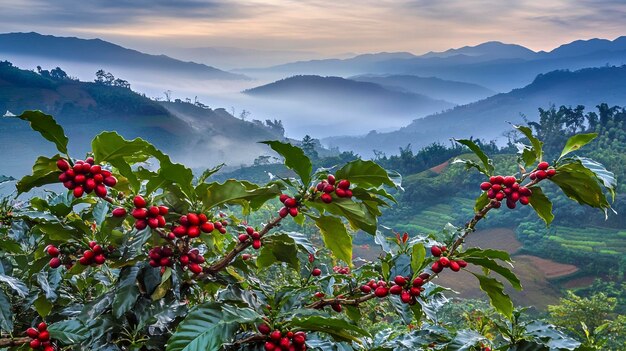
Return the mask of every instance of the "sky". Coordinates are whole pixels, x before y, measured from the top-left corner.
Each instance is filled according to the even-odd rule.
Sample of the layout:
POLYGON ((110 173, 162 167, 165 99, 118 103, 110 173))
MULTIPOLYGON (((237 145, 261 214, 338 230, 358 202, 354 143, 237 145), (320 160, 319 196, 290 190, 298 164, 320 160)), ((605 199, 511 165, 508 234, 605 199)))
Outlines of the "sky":
POLYGON ((44 34, 98 38, 152 53, 167 52, 177 48, 214 47, 234 47, 259 50, 275 50, 314 53, 324 56, 334 56, 352 53, 406 51, 418 54, 495 40, 523 45, 534 50, 548 50, 574 40, 598 37, 611 39, 626 34, 626 1, 622 0, 319 0, 306 1, 292 0, 92 0, 0 0, 0 32, 26 32, 35 31, 44 34))

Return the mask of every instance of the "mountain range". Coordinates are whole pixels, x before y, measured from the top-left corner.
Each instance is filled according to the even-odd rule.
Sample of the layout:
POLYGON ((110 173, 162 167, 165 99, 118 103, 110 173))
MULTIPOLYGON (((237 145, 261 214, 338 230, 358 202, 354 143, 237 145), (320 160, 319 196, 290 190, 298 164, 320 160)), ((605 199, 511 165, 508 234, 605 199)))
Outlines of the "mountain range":
POLYGON ((535 52, 518 45, 495 42, 489 42, 474 46, 468 46, 437 53, 432 52, 420 56, 404 53, 386 53, 362 55, 347 59, 337 59, 302 61, 264 68, 239 70, 239 72, 253 75, 273 73, 279 75, 308 74, 348 76, 366 74, 393 74, 425 76, 434 76, 438 78, 478 84, 499 92, 505 92, 530 83, 539 74, 559 69, 576 69, 609 65, 620 65, 626 62, 626 37, 619 37, 614 40, 596 39, 575 41, 561 46, 549 52, 535 52))
POLYGON ((417 116, 422 116, 453 107, 454 104, 409 91, 403 91, 386 88, 376 83, 352 80, 339 77, 325 77, 310 75, 303 75, 288 78, 269 84, 244 91, 245 94, 260 98, 299 104, 303 110, 313 109, 322 106, 330 106, 337 111, 336 115, 385 114, 390 117, 411 119, 417 116))
POLYGON ((323 139, 323 144, 332 147, 337 147, 341 150, 352 150, 366 157, 372 155, 373 149, 396 155, 399 148, 410 144, 416 149, 434 142, 447 142, 451 137, 458 138, 476 137, 488 140, 503 139, 502 133, 511 128, 507 123, 523 123, 525 119, 532 121, 538 119, 538 108, 548 108, 552 105, 561 105, 572 106, 581 105, 592 107, 604 102, 610 105, 626 106, 626 66, 614 67, 587 68, 575 71, 559 70, 537 76, 532 83, 522 88, 515 89, 508 93, 501 93, 476 102, 456 107, 448 111, 417 119, 405 127, 393 132, 371 132, 365 136, 355 137, 335 137, 323 139))

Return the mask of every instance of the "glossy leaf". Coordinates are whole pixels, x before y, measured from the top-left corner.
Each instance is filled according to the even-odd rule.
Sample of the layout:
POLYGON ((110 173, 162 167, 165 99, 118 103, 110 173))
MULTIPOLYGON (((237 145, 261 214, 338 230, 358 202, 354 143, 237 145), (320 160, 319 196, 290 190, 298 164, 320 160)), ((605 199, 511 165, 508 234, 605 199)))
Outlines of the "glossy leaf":
POLYGON ((34 188, 49 184, 59 183, 58 177, 61 173, 57 167, 56 162, 61 156, 56 155, 51 158, 49 158, 42 156, 38 157, 33 167, 32 174, 24 177, 15 184, 19 194, 29 191, 34 188))
POLYGON ((333 254, 336 257, 351 265, 352 263, 352 238, 340 218, 332 216, 320 215, 319 217, 311 216, 320 230, 321 235, 325 245, 333 254))
POLYGON ((518 277, 508 268, 500 265, 494 260, 490 258, 464 257, 464 260, 469 263, 479 266, 492 271, 496 272, 509 281, 509 282, 515 289, 519 290, 523 289, 521 283, 518 277))
POLYGON ((487 193, 488 192, 483 192, 476 200, 475 202, 474 209, 475 212, 480 212, 483 208, 489 204, 491 200, 488 198, 487 193))
POLYGON ((487 156, 474 141, 467 139, 454 139, 456 142, 466 146, 479 158, 482 163, 482 166, 477 167, 481 172, 488 176, 492 175, 495 169, 491 160, 487 156))
POLYGON ((540 187, 535 186, 529 188, 532 192, 532 196, 530 196, 530 204, 540 218, 548 225, 553 221, 554 217, 552 210, 552 203, 543 192, 540 187))
POLYGON ((289 326, 293 328, 295 327, 310 331, 316 331, 328 334, 338 341, 353 341, 360 342, 360 339, 356 336, 369 336, 368 332, 346 320, 318 315, 302 317, 294 317, 289 322, 289 326))
POLYGON ((64 154, 68 153, 67 146, 69 141, 63 129, 52 116, 45 114, 40 111, 24 111, 18 118, 29 122, 32 129, 38 132, 46 139, 54 143, 58 151, 64 154))
POLYGON ((612 200, 615 201, 615 194, 617 186, 617 181, 614 173, 609 171, 601 164, 591 159, 582 157, 575 158, 582 163, 581 164, 592 172, 593 172, 596 178, 605 188, 612 196, 612 200))
POLYGON ((77 344, 89 337, 89 331, 84 324, 80 321, 76 319, 72 319, 68 320, 65 320, 54 323, 48 326, 48 330, 52 339, 57 340, 67 345, 77 344))
POLYGON ((502 283, 493 278, 488 277, 480 274, 472 273, 479 281, 480 288, 487 294, 490 300, 490 304, 500 313, 509 318, 511 318, 513 311, 513 304, 510 298, 504 291, 504 287, 502 283))
POLYGON ((285 166, 293 170, 300 178, 304 186, 308 186, 311 180, 312 164, 309 158, 305 154, 302 149, 288 143, 284 143, 279 141, 264 141, 260 143, 269 145, 274 151, 281 155, 284 159, 285 166))
POLYGON ((579 149, 590 142, 595 139, 599 135, 596 133, 590 133, 588 134, 577 134, 569 138, 564 147, 559 158, 561 158, 566 155, 570 153, 579 149))
POLYGON ((414 245, 413 245, 411 257, 411 268, 413 272, 414 273, 419 272, 423 265, 425 257, 426 257, 426 250, 423 243, 418 243, 414 245))
POLYGON ((602 189, 598 183, 596 176, 593 172, 584 166, 578 161, 559 166, 556 170, 557 174, 549 179, 559 186, 565 195, 581 204, 588 205, 595 208, 608 209, 611 207, 606 198, 602 189))
POLYGON ((286 263, 291 267, 299 271, 299 261, 297 255, 298 249, 295 242, 288 234, 283 233, 281 234, 266 236, 262 239, 263 245, 259 255, 256 261, 257 267, 262 268, 266 268, 277 262, 282 262, 286 263))
POLYGON ((21 297, 26 297, 29 291, 28 287, 21 281, 18 279, 7 275, 1 274, 0 275, 0 283, 3 283, 11 289, 18 295, 21 297))
POLYGON ((0 290, 0 329, 8 333, 13 332, 13 319, 12 306, 8 298, 3 291, 0 290))
POLYGON ((364 188, 376 188, 385 185, 392 187, 396 186, 385 169, 373 161, 357 159, 348 163, 335 172, 336 179, 348 179, 351 183, 364 188))
POLYGON ((198 194, 202 200, 205 208, 213 208, 228 204, 240 205, 255 210, 259 208, 267 201, 271 199, 276 198, 281 194, 280 189, 275 184, 267 187, 263 187, 247 182, 230 179, 222 183, 215 183, 207 184, 203 187, 199 187, 200 193, 198 194))
MULTIPOLYGON (((526 126, 518 125, 513 125, 513 127, 521 132, 530 142, 535 155, 535 161, 541 161, 543 156, 543 143, 533 135, 531 128, 526 126)), ((531 162, 531 164, 535 162, 531 162)))
POLYGON ((232 341, 235 333, 239 328, 240 324, 245 323, 250 323, 260 319, 261 316, 251 309, 231 306, 223 303, 217 303, 211 302, 196 306, 179 325, 175 332, 169 340, 165 351, 216 351, 221 350, 223 344, 232 341))

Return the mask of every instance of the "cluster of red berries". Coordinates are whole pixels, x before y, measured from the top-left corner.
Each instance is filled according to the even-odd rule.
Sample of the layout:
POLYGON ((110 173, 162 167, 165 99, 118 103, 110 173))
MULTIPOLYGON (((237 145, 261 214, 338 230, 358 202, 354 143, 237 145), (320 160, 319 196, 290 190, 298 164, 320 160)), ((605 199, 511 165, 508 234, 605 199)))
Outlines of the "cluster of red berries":
POLYGON ((483 191, 487 191, 488 198, 495 199, 494 207, 498 209, 501 205, 501 201, 506 198, 507 207, 514 209, 518 200, 523 205, 528 205, 530 201, 530 196, 532 195, 532 191, 528 188, 520 185, 515 177, 511 176, 491 176, 489 182, 481 183, 480 187, 483 191))
POLYGON ((90 249, 83 252, 83 256, 78 260, 79 263, 86 266, 94 264, 101 265, 105 262, 107 254, 103 248, 94 241, 91 241, 89 244, 90 249))
POLYGON ((288 215, 292 215, 290 216, 295 217, 297 216, 299 212, 298 207, 299 205, 297 200, 293 197, 291 197, 285 194, 281 194, 279 198, 280 200, 284 205, 279 211, 279 217, 284 218, 288 215))
POLYGON ((134 225, 137 230, 142 230, 148 227, 153 229, 165 227, 166 223, 164 216, 168 214, 169 210, 166 206, 147 206, 147 201, 142 196, 138 195, 132 200, 135 207, 131 213, 131 214, 136 220, 134 225))
POLYGON ((153 267, 171 267, 173 264, 172 257, 174 253, 170 247, 166 246, 162 246, 160 247, 155 247, 150 250, 148 255, 150 259, 149 264, 153 267))
POLYGON ((447 252, 447 248, 444 246, 431 246, 431 252, 434 257, 441 257, 432 264, 431 268, 434 273, 438 273, 442 272, 444 268, 449 267, 453 271, 458 272, 461 268, 465 268, 468 264, 463 260, 454 260, 442 255, 443 253, 447 252))
POLYGON ((336 183, 335 176, 331 174, 327 176, 327 179, 321 181, 316 185, 315 189, 320 192, 322 192, 320 199, 325 203, 332 203, 332 193, 335 193, 337 197, 342 198, 349 198, 353 197, 352 190, 349 189, 350 185, 350 181, 343 179, 336 183))
POLYGON ((47 325, 44 321, 38 324, 37 329, 31 327, 26 330, 26 335, 32 339, 29 344, 30 348, 33 349, 47 351, 55 351, 50 340, 50 335, 47 329, 47 325))
POLYGON ((302 331, 294 332, 290 331, 282 332, 278 330, 270 331, 270 327, 266 324, 262 324, 257 327, 261 333, 268 336, 268 340, 265 342, 264 349, 267 351, 303 351, 307 349, 306 343, 306 333, 302 331))
POLYGON ((205 214, 188 213, 187 215, 182 215, 179 220, 179 225, 173 227, 172 232, 175 237, 181 238, 187 236, 190 238, 196 238, 200 236, 201 232, 210 233, 217 229, 222 233, 226 233, 226 230, 224 226, 228 224, 226 221, 221 221, 211 222, 205 214))
POLYGON ((238 238, 241 243, 245 242, 249 240, 250 239, 252 239, 252 247, 257 250, 261 248, 262 244, 260 235, 253 227, 247 226, 246 229, 246 233, 243 233, 239 234, 238 238))
POLYGON ((556 170, 552 167, 550 167, 549 163, 544 161, 538 164, 537 168, 538 169, 532 172, 531 172, 529 176, 531 180, 539 179, 540 180, 553 177, 555 174, 556 176, 556 170))
POLYGON ((186 266, 195 275, 199 274, 204 270, 200 265, 205 262, 205 258, 200 254, 198 249, 192 249, 187 252, 180 255, 179 261, 183 270, 186 266))
POLYGON ((388 296, 389 292, 389 288, 387 282, 381 280, 377 281, 372 279, 366 284, 361 286, 360 289, 363 293, 368 294, 373 291, 377 297, 382 298, 388 296))
POLYGON ((59 259, 60 252, 58 248, 56 246, 52 245, 48 245, 45 249, 45 250, 50 257, 51 255, 51 258, 49 262, 49 266, 54 269, 60 267, 62 263, 60 257, 59 259))
POLYGON ((339 274, 348 275, 350 272, 350 268, 346 266, 347 267, 335 266, 334 265, 333 270, 334 272, 339 274))
POLYGON ((388 292, 393 295, 399 295, 401 300, 403 303, 412 305, 416 303, 419 296, 424 289, 422 286, 427 279, 431 276, 427 273, 422 273, 409 284, 410 278, 400 276, 396 276, 388 292))
POLYGON ((73 191, 73 195, 77 198, 82 197, 84 193, 90 194, 93 190, 97 196, 104 199, 108 193, 106 186, 112 187, 117 184, 117 179, 112 175, 110 171, 102 169, 101 165, 94 165, 94 159, 90 157, 85 160, 78 160, 72 167, 66 159, 57 159, 57 167, 64 172, 60 174, 58 179, 68 189, 73 191))

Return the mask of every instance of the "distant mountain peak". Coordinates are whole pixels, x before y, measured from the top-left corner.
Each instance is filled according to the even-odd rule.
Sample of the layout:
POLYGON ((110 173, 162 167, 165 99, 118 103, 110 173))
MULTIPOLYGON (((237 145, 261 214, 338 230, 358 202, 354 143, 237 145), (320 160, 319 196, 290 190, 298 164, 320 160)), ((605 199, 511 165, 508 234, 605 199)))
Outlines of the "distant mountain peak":
POLYGON ((426 58, 438 57, 443 58, 457 55, 476 56, 487 56, 495 58, 529 58, 536 54, 536 52, 518 44, 510 44, 497 41, 489 41, 473 46, 465 46, 458 48, 454 48, 441 52, 435 52, 431 51, 419 57, 426 58))

